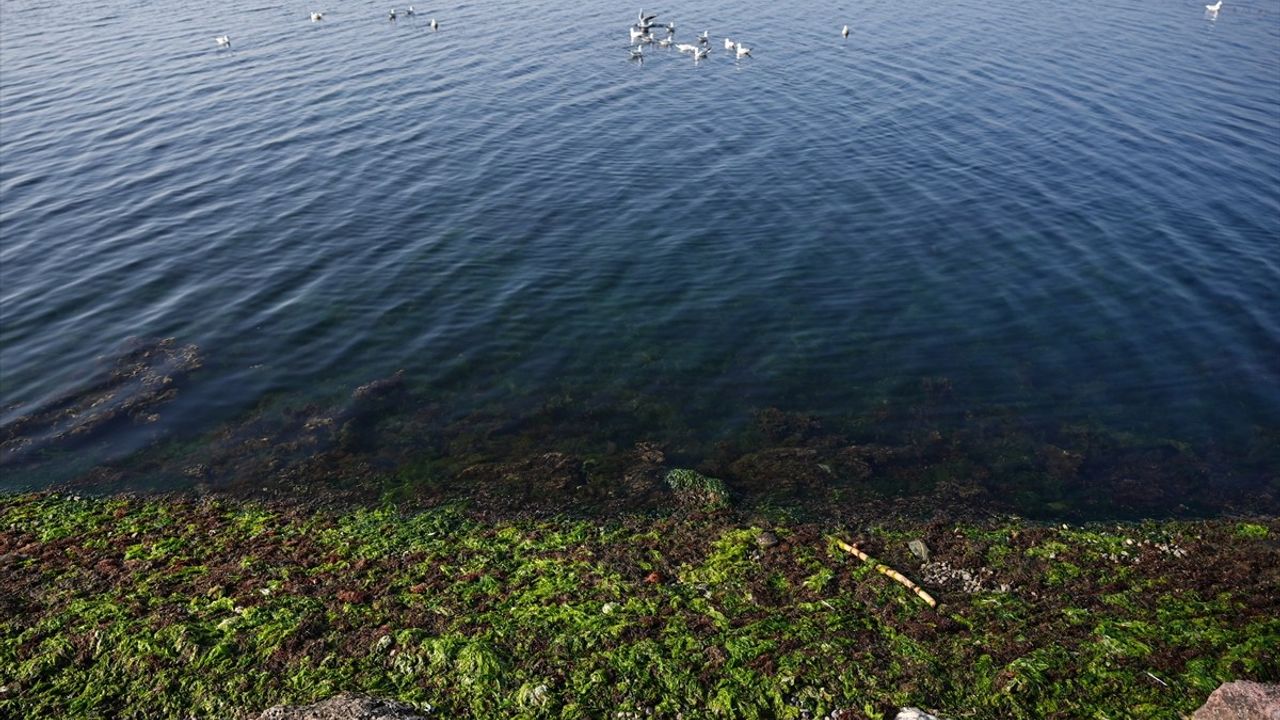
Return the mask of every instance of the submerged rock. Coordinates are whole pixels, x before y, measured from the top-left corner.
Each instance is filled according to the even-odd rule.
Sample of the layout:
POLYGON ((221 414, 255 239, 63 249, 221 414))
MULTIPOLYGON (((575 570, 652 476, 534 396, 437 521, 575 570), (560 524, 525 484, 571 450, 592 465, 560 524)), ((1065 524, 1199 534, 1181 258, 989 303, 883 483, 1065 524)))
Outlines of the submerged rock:
POLYGON ((177 396, 180 383, 190 373, 203 365, 197 345, 178 346, 174 338, 157 339, 129 339, 109 368, 85 386, 65 393, 0 428, 0 466, 30 460, 33 454, 43 450, 70 449, 122 423, 146 424, 160 420, 157 410, 177 396))
POLYGON ((1250 681, 1236 681, 1223 684, 1210 695, 1203 706, 1196 710, 1191 720, 1280 720, 1280 685, 1259 683, 1250 681))
POLYGON ((267 709, 256 720, 421 720, 425 717, 411 706, 403 703, 349 693, 343 693, 327 700, 304 706, 278 706, 267 709))

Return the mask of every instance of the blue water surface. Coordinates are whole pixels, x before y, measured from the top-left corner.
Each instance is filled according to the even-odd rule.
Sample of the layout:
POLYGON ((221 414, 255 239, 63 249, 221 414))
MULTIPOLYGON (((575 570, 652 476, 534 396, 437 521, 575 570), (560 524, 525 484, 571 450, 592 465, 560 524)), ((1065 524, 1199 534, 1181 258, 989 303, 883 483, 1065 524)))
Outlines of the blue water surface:
MULTIPOLYGON (((1089 421, 1121 431, 1219 445, 1280 428, 1280 2, 1228 0, 1215 18, 1192 0, 1021 2, 998 0, 736 3, 719 0, 651 8, 686 42, 710 29, 713 55, 699 63, 673 49, 647 48, 644 62, 629 61, 627 29, 638 7, 607 2, 447 2, 389 22, 388 4, 356 0, 216 3, 107 0, 90 5, 13 0, 0 6, 0 422, 10 421, 81 384, 126 337, 172 337, 201 346, 206 365, 163 414, 165 426, 188 438, 274 398, 324 398, 402 368, 418 391, 472 407, 551 395, 659 398, 711 437, 766 405, 822 415, 860 414, 918 389, 922 378, 948 378, 956 405, 973 414, 1008 408, 1050 426, 1089 421), (721 49, 725 35, 754 48, 739 62, 721 49)), ((110 439, 90 452, 115 455, 110 439)))

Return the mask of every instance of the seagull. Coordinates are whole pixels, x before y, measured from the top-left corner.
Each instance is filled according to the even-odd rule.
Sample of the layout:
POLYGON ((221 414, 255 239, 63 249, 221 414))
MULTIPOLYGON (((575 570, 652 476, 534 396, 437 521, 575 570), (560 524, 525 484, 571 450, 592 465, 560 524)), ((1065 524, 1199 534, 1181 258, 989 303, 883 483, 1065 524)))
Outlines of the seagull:
POLYGON ((405 12, 406 17, 407 16, 411 16, 415 15, 415 11, 412 5, 409 5, 405 12))
POLYGON ((631 47, 630 50, 630 58, 633 60, 643 60, 643 52, 641 47, 631 47))
POLYGON ((638 25, 647 25, 653 21, 657 16, 656 14, 645 16, 643 9, 641 9, 638 14, 638 25))
POLYGON ((740 58, 746 56, 750 56, 751 49, 744 46, 740 43, 735 43, 736 58, 740 58))
POLYGON ((647 31, 643 30, 639 30, 633 27, 629 30, 630 38, 633 43, 646 37, 648 37, 647 31))
POLYGON ((434 18, 432 18, 430 26, 433 31, 437 31, 439 27, 438 21, 434 18))
POLYGON ((844 38, 846 38, 849 36, 850 32, 848 25, 844 25, 843 29, 842 29, 841 33, 844 38))
POLYGON ((709 42, 709 31, 704 31, 702 34, 698 36, 698 40, 699 44, 706 46, 709 42))
POLYGON ((229 36, 225 35, 221 36, 215 37, 215 41, 218 46, 223 47, 229 47, 231 43, 229 36))
POLYGON ((710 49, 705 47, 699 49, 695 48, 694 52, 694 56, 695 62, 704 59, 708 56, 710 49))
POLYGON ((394 8, 390 11, 389 16, 389 20, 394 21, 398 18, 397 17, 396 11, 394 8))
POLYGON ((1205 7, 1208 12, 1216 14, 1221 8, 1222 4, 1222 0, 1218 0, 1215 4, 1211 5, 1206 5, 1205 7))
POLYGON ((698 51, 698 47, 694 45, 685 43, 681 43, 676 46, 678 51, 683 52, 689 52, 693 53, 698 51))
POLYGON ((669 33, 674 34, 676 27, 674 21, 671 21, 665 26, 669 33))
POLYGON ((728 38, 724 38, 724 48, 727 50, 734 50, 734 42, 728 38))
POLYGON ((673 37, 668 37, 658 41, 659 47, 665 48, 669 48, 673 41, 673 37))
POLYGON ((324 16, 324 12, 316 12, 314 11, 310 13, 310 17, 311 21, 315 22, 323 20, 324 16))

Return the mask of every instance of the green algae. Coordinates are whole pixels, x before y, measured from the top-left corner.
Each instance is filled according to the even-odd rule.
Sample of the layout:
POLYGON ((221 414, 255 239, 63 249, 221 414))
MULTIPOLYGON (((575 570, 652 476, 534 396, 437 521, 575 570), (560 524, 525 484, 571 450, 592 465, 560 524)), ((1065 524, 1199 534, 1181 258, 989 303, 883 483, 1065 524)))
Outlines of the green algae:
POLYGON ((451 506, 407 514, 390 507, 349 510, 311 510, 250 502, 0 495, 0 551, 5 559, 0 597, 0 715, 10 717, 158 718, 247 717, 269 705, 312 701, 347 689, 398 698, 443 717, 589 718, 635 713, 666 717, 800 718, 842 711, 845 718, 892 717, 893 707, 921 705, 951 718, 1173 718, 1196 707, 1218 683, 1231 679, 1280 680, 1280 617, 1274 519, 1048 527, 1019 520, 830 528, 798 522, 770 527, 780 542, 762 548, 758 521, 724 512, 621 517, 606 521, 560 517, 483 519, 451 506), (944 605, 936 612, 866 565, 826 547, 828 531, 857 541, 937 595, 944 605), (929 542, 934 562, 992 574, 971 592, 911 558, 904 541, 918 536, 929 542))

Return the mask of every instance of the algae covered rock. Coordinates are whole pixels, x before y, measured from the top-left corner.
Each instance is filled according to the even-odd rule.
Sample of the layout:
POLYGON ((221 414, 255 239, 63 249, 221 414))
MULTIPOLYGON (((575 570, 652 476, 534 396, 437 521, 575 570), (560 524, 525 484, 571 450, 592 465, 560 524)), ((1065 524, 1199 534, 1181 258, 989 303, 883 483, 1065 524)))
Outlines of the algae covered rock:
POLYGON ((728 506, 728 490, 722 480, 705 476, 691 469, 673 469, 666 475, 666 482, 681 503, 717 508, 728 506))

